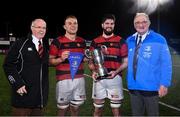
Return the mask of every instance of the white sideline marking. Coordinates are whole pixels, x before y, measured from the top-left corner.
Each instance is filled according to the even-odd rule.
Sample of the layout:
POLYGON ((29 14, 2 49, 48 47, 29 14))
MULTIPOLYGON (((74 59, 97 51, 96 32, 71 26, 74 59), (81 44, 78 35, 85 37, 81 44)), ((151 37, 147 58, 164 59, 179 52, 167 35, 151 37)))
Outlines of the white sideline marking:
MULTIPOLYGON (((167 107, 180 112, 180 108, 175 107, 171 105, 164 103, 160 101, 159 100, 159 104, 160 104, 167 107)), ((86 74, 83 74, 86 76, 92 78, 90 75, 86 74)), ((123 90, 129 92, 128 89, 123 88, 123 90)))
POLYGON ((158 103, 160 104, 170 108, 180 112, 180 109, 171 105, 161 102, 158 103))

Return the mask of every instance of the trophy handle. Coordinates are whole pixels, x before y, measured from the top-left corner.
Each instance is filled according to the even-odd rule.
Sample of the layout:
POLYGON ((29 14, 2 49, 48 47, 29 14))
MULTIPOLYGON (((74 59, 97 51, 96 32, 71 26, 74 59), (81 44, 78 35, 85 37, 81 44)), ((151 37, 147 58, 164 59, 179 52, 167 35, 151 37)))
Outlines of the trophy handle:
POLYGON ((103 50, 104 52, 107 51, 107 47, 105 45, 101 45, 101 55, 104 62, 104 55, 103 50))
POLYGON ((101 45, 101 50, 107 50, 107 47, 105 45, 101 45))
POLYGON ((93 58, 92 57, 92 54, 90 50, 88 49, 86 49, 85 52, 85 56, 89 59, 93 58))

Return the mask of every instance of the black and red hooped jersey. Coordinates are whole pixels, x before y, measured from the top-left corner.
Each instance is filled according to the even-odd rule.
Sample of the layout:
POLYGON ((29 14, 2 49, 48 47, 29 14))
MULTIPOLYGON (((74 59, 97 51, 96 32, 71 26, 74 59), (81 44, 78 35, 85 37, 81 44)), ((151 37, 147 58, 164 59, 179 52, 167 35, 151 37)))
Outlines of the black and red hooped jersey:
POLYGON ((120 37, 120 36, 115 35, 109 38, 105 38, 102 36, 100 36, 94 39, 91 44, 90 50, 92 50, 96 48, 99 48, 100 49, 102 45, 104 45, 107 47, 107 51, 108 52, 104 53, 104 61, 105 59, 104 65, 107 69, 109 72, 113 70, 115 70, 120 67, 120 66, 122 62, 122 58, 127 57, 128 53, 127 45, 126 44, 125 40, 120 37))
MULTIPOLYGON (((86 46, 85 43, 84 39, 80 37, 76 37, 75 41, 73 41, 64 36, 63 37, 59 37, 53 41, 51 45, 50 46, 50 52, 49 50, 50 55, 56 56, 57 57, 61 57, 62 52, 65 51, 75 52, 79 52, 84 54, 84 50, 86 46)), ((68 59, 65 60, 65 61, 56 66, 56 76, 57 80, 71 79, 70 70, 70 65, 68 59)), ((83 64, 81 63, 77 72, 74 78, 79 78, 83 77, 83 72, 84 74, 83 68, 83 64)))

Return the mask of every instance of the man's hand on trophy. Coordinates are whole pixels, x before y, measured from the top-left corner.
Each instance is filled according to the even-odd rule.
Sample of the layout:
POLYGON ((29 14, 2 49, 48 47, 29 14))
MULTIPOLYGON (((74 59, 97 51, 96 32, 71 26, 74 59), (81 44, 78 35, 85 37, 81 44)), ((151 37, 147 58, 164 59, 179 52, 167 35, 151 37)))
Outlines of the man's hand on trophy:
POLYGON ((63 61, 68 58, 70 51, 63 51, 61 55, 61 57, 62 61, 63 61))
POLYGON ((107 74, 110 75, 106 78, 114 78, 117 74, 117 72, 115 71, 111 71, 107 74))
POLYGON ((93 71, 92 73, 92 77, 94 81, 98 81, 96 80, 99 76, 99 74, 97 72, 93 71))

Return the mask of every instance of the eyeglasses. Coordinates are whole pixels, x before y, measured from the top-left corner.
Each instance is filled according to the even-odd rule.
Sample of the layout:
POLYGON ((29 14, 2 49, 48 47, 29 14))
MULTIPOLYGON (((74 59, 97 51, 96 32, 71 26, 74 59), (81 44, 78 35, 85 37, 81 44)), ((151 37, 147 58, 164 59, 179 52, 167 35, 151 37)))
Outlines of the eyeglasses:
POLYGON ((139 21, 134 23, 136 24, 134 25, 138 25, 143 24, 144 25, 148 23, 148 21, 144 21, 140 22, 139 21))
POLYGON ((31 26, 38 29, 42 29, 46 30, 47 28, 46 27, 36 26, 31 26))

